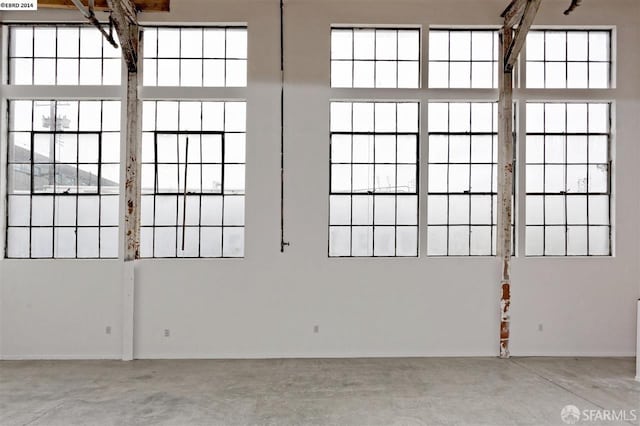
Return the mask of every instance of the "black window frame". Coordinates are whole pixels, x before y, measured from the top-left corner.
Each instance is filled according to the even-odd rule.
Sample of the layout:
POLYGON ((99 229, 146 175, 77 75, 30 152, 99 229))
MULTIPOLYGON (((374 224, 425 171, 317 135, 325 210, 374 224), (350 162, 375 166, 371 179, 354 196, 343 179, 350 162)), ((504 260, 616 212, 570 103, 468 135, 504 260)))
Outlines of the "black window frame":
POLYGON ((373 26, 369 27, 363 26, 331 26, 331 36, 336 31, 351 31, 351 59, 334 59, 330 51, 330 88, 385 89, 406 89, 413 90, 422 88, 422 33, 422 29, 418 27, 387 27, 373 26), (377 59, 376 55, 377 31, 396 31, 396 59, 377 59), (403 32, 418 32, 418 59, 413 60, 407 59, 398 59, 399 41, 398 33, 403 32), (374 31, 374 57, 371 59, 355 59, 355 41, 354 36, 357 31, 366 31, 374 31), (413 63, 418 65, 417 85, 414 87, 399 87, 399 63, 413 63), (373 63, 373 86, 355 86, 354 83, 356 62, 369 62, 373 63), (394 86, 378 86, 376 76, 378 62, 395 63, 396 77, 394 86), (347 86, 334 86, 333 79, 333 62, 346 62, 351 63, 351 85, 347 86))
MULTIPOLYGON (((550 29, 541 28, 537 29, 532 29, 529 34, 534 33, 543 33, 543 60, 538 59, 532 60, 527 55, 524 65, 528 70, 528 63, 535 63, 543 64, 543 74, 542 79, 543 83, 543 87, 534 89, 555 90, 574 89, 583 90, 612 89, 614 80, 613 71, 613 31, 610 29, 550 29), (551 60, 547 59, 547 33, 565 33, 565 53, 568 57, 568 35, 571 33, 587 33, 587 61, 567 59, 563 60, 551 60), (589 36, 592 33, 603 33, 607 34, 608 40, 608 60, 590 60, 590 46, 591 42, 589 36), (587 64, 587 87, 579 87, 575 88, 569 87, 569 63, 583 64, 587 64), (561 63, 565 64, 565 77, 564 79, 565 87, 547 87, 547 63, 561 63), (591 88, 590 69, 589 65, 593 63, 604 63, 608 64, 607 70, 608 74, 607 85, 605 88, 591 88)), ((527 71, 526 84, 526 89, 532 88, 529 84, 529 74, 527 71)))
MULTIPOLYGON (((349 225, 332 225, 330 219, 328 228, 329 232, 327 250, 329 258, 406 258, 419 257, 420 245, 420 195, 420 113, 421 109, 420 102, 412 101, 390 101, 377 100, 373 101, 332 101, 331 104, 340 103, 352 104, 352 113, 350 121, 353 130, 353 104, 358 103, 372 104, 375 108, 376 103, 386 104, 391 103, 396 106, 396 114, 395 121, 397 126, 398 118, 397 105, 402 104, 415 104, 417 108, 417 123, 415 132, 387 132, 365 131, 330 131, 329 146, 329 217, 331 209, 331 199, 337 196, 349 197, 351 207, 349 225), (373 190, 368 190, 364 192, 353 192, 353 169, 354 165, 367 165, 372 167, 372 172, 375 180, 375 165, 395 165, 395 177, 396 191, 390 192, 379 192, 375 190, 375 181, 373 190), (375 162, 375 136, 395 136, 395 156, 395 163, 375 162), (394 196, 395 209, 393 225, 385 224, 375 225, 375 213, 376 197, 389 197, 394 196), (363 225, 353 225, 353 197, 365 197, 372 197, 371 224, 363 225), (377 227, 394 229, 394 255, 376 255, 375 246, 375 232, 377 227), (371 148, 373 152, 373 162, 353 162, 353 136, 370 136, 372 140, 371 148), (371 255, 353 255, 353 228, 371 228, 371 236, 372 240, 371 255), (331 255, 331 228, 349 227, 349 255, 331 255), (398 197, 416 197, 416 218, 415 225, 398 224, 398 197), (398 136, 408 136, 415 137, 416 145, 416 163, 398 163, 398 136), (412 255, 398 255, 398 228, 414 228, 416 233, 416 252, 412 255), (351 136, 351 162, 333 162, 333 139, 335 135, 351 136), (397 191, 398 166, 402 165, 415 166, 415 192, 401 192, 397 191), (351 170, 350 177, 350 192, 335 192, 332 188, 334 165, 349 165, 351 170)), ((375 128, 375 113, 373 127, 375 128)))
POLYGON ((543 105, 543 125, 546 130, 546 105, 551 104, 565 105, 565 132, 548 132, 544 130, 540 132, 526 132, 526 144, 529 136, 543 137, 543 163, 537 163, 526 161, 525 174, 525 179, 527 179, 528 166, 542 166, 543 170, 542 180, 543 191, 530 192, 525 189, 526 201, 531 197, 542 197, 542 224, 533 224, 525 223, 525 233, 531 228, 542 228, 542 254, 532 254, 526 253, 526 257, 611 257, 613 253, 613 227, 612 223, 613 213, 613 189, 612 122, 612 102, 589 101, 585 102, 569 101, 531 101, 526 104, 538 104, 543 105), (568 132, 568 114, 566 106, 570 104, 587 105, 587 112, 586 119, 587 127, 587 132, 568 132), (608 224, 591 224, 589 214, 589 200, 591 196, 598 197, 606 196, 608 201, 608 224), (589 132, 589 109, 590 104, 607 105, 608 116, 606 120, 608 132, 589 132), (568 140, 570 136, 587 137, 586 153, 587 163, 568 162, 568 140), (571 166, 583 166, 587 167, 586 180, 586 188, 584 192, 568 192, 567 169, 571 166), (569 224, 567 202, 570 197, 586 197, 586 223, 569 224), (564 206, 564 224, 546 224, 546 207, 547 197, 562 197, 564 206), (546 254, 546 228, 564 228, 564 254, 546 254), (591 228, 608 228, 608 254, 592 254, 590 248, 590 232, 591 228), (546 192, 546 166, 564 166, 564 191, 546 192), (569 231, 570 227, 586 227, 586 254, 569 254, 569 231), (607 163, 590 163, 589 158, 590 137, 606 137, 607 145, 607 163), (564 137, 564 162, 547 163, 546 159, 547 137, 564 137), (607 169, 607 191, 603 192, 589 191, 590 166, 600 167, 604 165, 607 169))
POLYGON ((118 87, 122 85, 122 79, 119 83, 109 84, 104 84, 105 68, 105 60, 117 60, 120 65, 117 70, 122 70, 122 62, 121 55, 115 56, 105 56, 105 43, 109 43, 99 33, 102 45, 100 56, 82 56, 81 51, 81 30, 83 29, 99 31, 95 27, 89 24, 77 23, 79 24, 61 23, 41 23, 33 22, 31 23, 11 23, 6 25, 8 29, 7 68, 7 74, 6 83, 10 85, 23 86, 27 87, 32 86, 38 86, 35 82, 35 59, 45 59, 54 60, 54 83, 50 84, 59 87, 82 87, 95 85, 81 83, 81 60, 100 60, 100 71, 101 69, 100 82, 96 85, 107 87, 118 87), (37 28, 50 28, 54 30, 56 35, 55 42, 55 56, 35 56, 35 35, 33 32, 37 28), (74 28, 78 29, 78 56, 58 56, 58 30, 61 28, 74 28), (13 28, 30 28, 32 32, 31 39, 32 47, 32 52, 31 56, 17 56, 13 54, 12 46, 13 28), (78 60, 78 68, 77 83, 73 84, 64 84, 58 83, 58 61, 67 59, 72 60, 78 60), (31 83, 27 84, 17 84, 12 81, 13 75, 12 76, 13 61, 17 59, 31 59, 31 83))

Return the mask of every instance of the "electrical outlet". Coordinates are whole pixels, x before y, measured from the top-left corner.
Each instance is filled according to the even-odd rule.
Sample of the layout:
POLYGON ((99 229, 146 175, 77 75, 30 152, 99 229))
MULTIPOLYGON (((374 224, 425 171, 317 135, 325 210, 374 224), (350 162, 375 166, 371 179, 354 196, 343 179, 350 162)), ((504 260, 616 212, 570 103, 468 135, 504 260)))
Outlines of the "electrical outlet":
POLYGON ((106 326, 105 331, 106 334, 109 335, 111 334, 111 326, 106 326))
POLYGON ((541 332, 543 331, 543 325, 544 324, 540 323, 538 325, 538 331, 541 332))
POLYGON ((170 329, 165 329, 164 332, 164 337, 170 337, 170 329))
POLYGON ((315 325, 313 328, 313 332, 317 334, 318 332, 319 334, 319 325, 315 325))

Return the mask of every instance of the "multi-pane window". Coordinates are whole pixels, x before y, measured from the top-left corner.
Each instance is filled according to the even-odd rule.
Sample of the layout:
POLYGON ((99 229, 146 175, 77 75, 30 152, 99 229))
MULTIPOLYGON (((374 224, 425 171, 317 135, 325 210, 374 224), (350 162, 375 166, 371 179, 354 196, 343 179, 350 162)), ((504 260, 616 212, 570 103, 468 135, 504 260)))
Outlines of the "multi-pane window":
POLYGON ((413 102, 332 102, 331 107, 331 131, 329 255, 333 257, 380 256, 418 256, 418 135, 419 105, 413 102))
POLYGON ((610 234, 610 105, 605 103, 528 103, 527 108, 526 175, 526 254, 532 256, 555 255, 611 255, 610 234))
POLYGON ((144 31, 144 86, 184 86, 207 87, 245 87, 247 83, 247 27, 147 27, 144 31))
POLYGON ((497 88, 497 78, 498 42, 497 31, 491 30, 453 30, 429 29, 429 88, 497 88))
POLYGON ((331 32, 331 87, 380 88, 420 88, 420 29, 360 28, 333 28, 331 32))
POLYGON ((429 103, 429 160, 428 189, 428 254, 436 256, 441 255, 495 255, 497 206, 497 107, 495 103, 466 103, 429 103))
POLYGON ((9 84, 18 85, 119 85, 121 81, 121 66, 120 51, 104 40, 102 35, 96 28, 89 26, 33 26, 11 25, 9 29, 9 84))
POLYGON ((112 258, 118 255, 118 216, 120 125, 120 101, 82 101, 66 100, 48 101, 16 100, 9 103, 8 166, 8 216, 6 256, 10 258, 112 258))
POLYGON ((246 107, 244 102, 158 101, 148 101, 143 103, 141 250, 141 257, 242 257, 244 252, 245 136, 246 107))
POLYGON ((611 81, 611 32, 604 30, 546 30, 542 31, 532 31, 527 35, 526 52, 526 84, 528 88, 609 88, 611 81))

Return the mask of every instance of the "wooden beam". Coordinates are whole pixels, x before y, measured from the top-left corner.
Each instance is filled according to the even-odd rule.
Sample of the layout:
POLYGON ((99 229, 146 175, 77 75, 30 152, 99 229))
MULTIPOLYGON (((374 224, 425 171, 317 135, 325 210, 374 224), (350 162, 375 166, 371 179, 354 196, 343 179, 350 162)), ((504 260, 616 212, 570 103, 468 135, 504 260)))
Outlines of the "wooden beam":
POLYGON ((141 104, 138 92, 139 84, 138 63, 142 46, 142 34, 139 30, 134 7, 130 0, 107 0, 111 13, 111 18, 118 33, 123 55, 127 66, 126 119, 126 161, 125 168, 126 172, 125 181, 125 251, 124 255, 125 263, 139 258, 140 208, 140 166, 139 162, 141 147, 140 143, 141 133, 141 104))
POLYGON ((125 204, 125 251, 124 258, 125 262, 133 261, 139 258, 140 205, 140 170, 139 160, 141 153, 140 135, 141 129, 140 125, 141 119, 141 104, 138 94, 138 72, 128 72, 126 108, 126 148, 125 204))
POLYGON ((541 0, 513 0, 502 15, 505 21, 499 35, 499 114, 498 137, 498 238, 497 253, 501 260, 500 341, 499 353, 501 358, 509 358, 511 287, 511 278, 512 236, 514 166, 513 103, 513 69, 519 54, 526 40, 527 35, 539 8, 541 0))
POLYGON ((506 9, 502 12, 501 16, 504 20, 505 25, 509 27, 513 27, 519 24, 524 14, 525 8, 528 0, 513 0, 506 9))
MULTIPOLYGON (((134 0, 133 2, 137 10, 143 12, 170 12, 170 0, 134 0)), ((70 9, 76 9, 72 1, 73 0, 38 0, 38 7, 43 8, 70 9)), ((95 11, 103 11, 111 9, 109 8, 107 0, 95 0, 95 11)), ((82 0, 83 4, 88 5, 88 0, 82 0)))
POLYGON ((94 4, 93 0, 89 0, 89 4, 88 8, 83 4, 81 0, 71 0, 77 8, 101 33, 104 37, 113 47, 117 49, 119 47, 113 36, 111 29, 108 33, 103 25, 97 18, 94 13, 94 4))
POLYGON ((135 276, 136 262, 139 257, 140 212, 140 186, 141 182, 139 158, 141 158, 141 102, 139 98, 139 75, 137 71, 128 71, 127 76, 126 107, 125 183, 124 194, 125 201, 124 212, 124 259, 122 281, 122 361, 133 361, 134 349, 135 276))
POLYGON ((568 15, 581 5, 582 0, 572 0, 571 4, 570 5, 567 10, 564 11, 564 15, 568 15))
POLYGON ((509 358, 510 314, 510 287, 511 283, 510 268, 512 245, 512 233, 511 229, 512 217, 513 189, 513 70, 507 70, 505 66, 508 52, 513 40, 513 28, 505 26, 499 33, 499 68, 501 72, 499 78, 499 106, 498 145, 498 194, 499 198, 498 215, 498 242, 497 247, 498 255, 501 259, 501 303, 500 338, 500 358, 509 358))
POLYGON ((516 5, 519 2, 523 0, 511 0, 509 4, 503 11, 500 15, 500 17, 504 18, 516 5))
POLYGON ((130 0, 107 0, 111 13, 111 19, 118 34, 122 52, 124 58, 129 72, 137 72, 138 60, 139 29, 134 7, 130 0))
MULTIPOLYGON (((517 29, 516 30, 514 38, 508 46, 508 50, 505 57, 505 70, 510 72, 513 68, 517 60, 519 54, 526 41, 526 37, 540 7, 541 0, 527 0, 525 10, 517 29)), ((511 27, 505 23, 505 28, 513 28, 511 27)))

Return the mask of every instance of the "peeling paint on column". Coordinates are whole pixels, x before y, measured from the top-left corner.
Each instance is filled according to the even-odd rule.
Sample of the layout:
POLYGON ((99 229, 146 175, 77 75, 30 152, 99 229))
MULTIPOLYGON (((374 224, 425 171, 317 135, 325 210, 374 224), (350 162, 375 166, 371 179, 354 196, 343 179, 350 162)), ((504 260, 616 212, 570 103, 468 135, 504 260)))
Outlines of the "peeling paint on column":
POLYGON ((501 357, 509 357, 509 348, 510 326, 510 306, 511 302, 510 287, 510 282, 506 281, 502 283, 501 310, 500 337, 500 349, 501 357))
POLYGON ((498 135, 499 147, 498 159, 500 164, 499 183, 499 194, 500 200, 498 216, 498 253, 502 260, 501 281, 500 346, 500 358, 509 358, 509 339, 510 335, 509 310, 511 302, 510 291, 511 278, 510 273, 510 267, 512 244, 511 226, 512 222, 513 180, 513 96, 512 88, 513 84, 513 75, 511 70, 507 70, 505 66, 507 54, 513 41, 513 29, 505 25, 499 35, 500 42, 499 65, 501 71, 499 101, 499 131, 498 135))
POLYGON ((140 183, 139 164, 138 160, 140 153, 140 102, 138 96, 138 72, 128 72, 127 91, 127 144, 126 142, 127 156, 125 190, 126 209, 125 224, 126 251, 124 257, 125 261, 131 261, 139 258, 139 237, 140 207, 139 203, 140 195, 140 183))
POLYGON ((513 115, 513 69, 521 49, 526 41, 526 37, 539 8, 541 0, 513 0, 502 14, 504 22, 499 34, 499 106, 498 159, 500 172, 498 178, 500 204, 498 214, 498 255, 502 258, 501 287, 500 358, 509 358, 510 319, 509 312, 511 304, 511 256, 513 246, 512 239, 514 151, 513 115))

